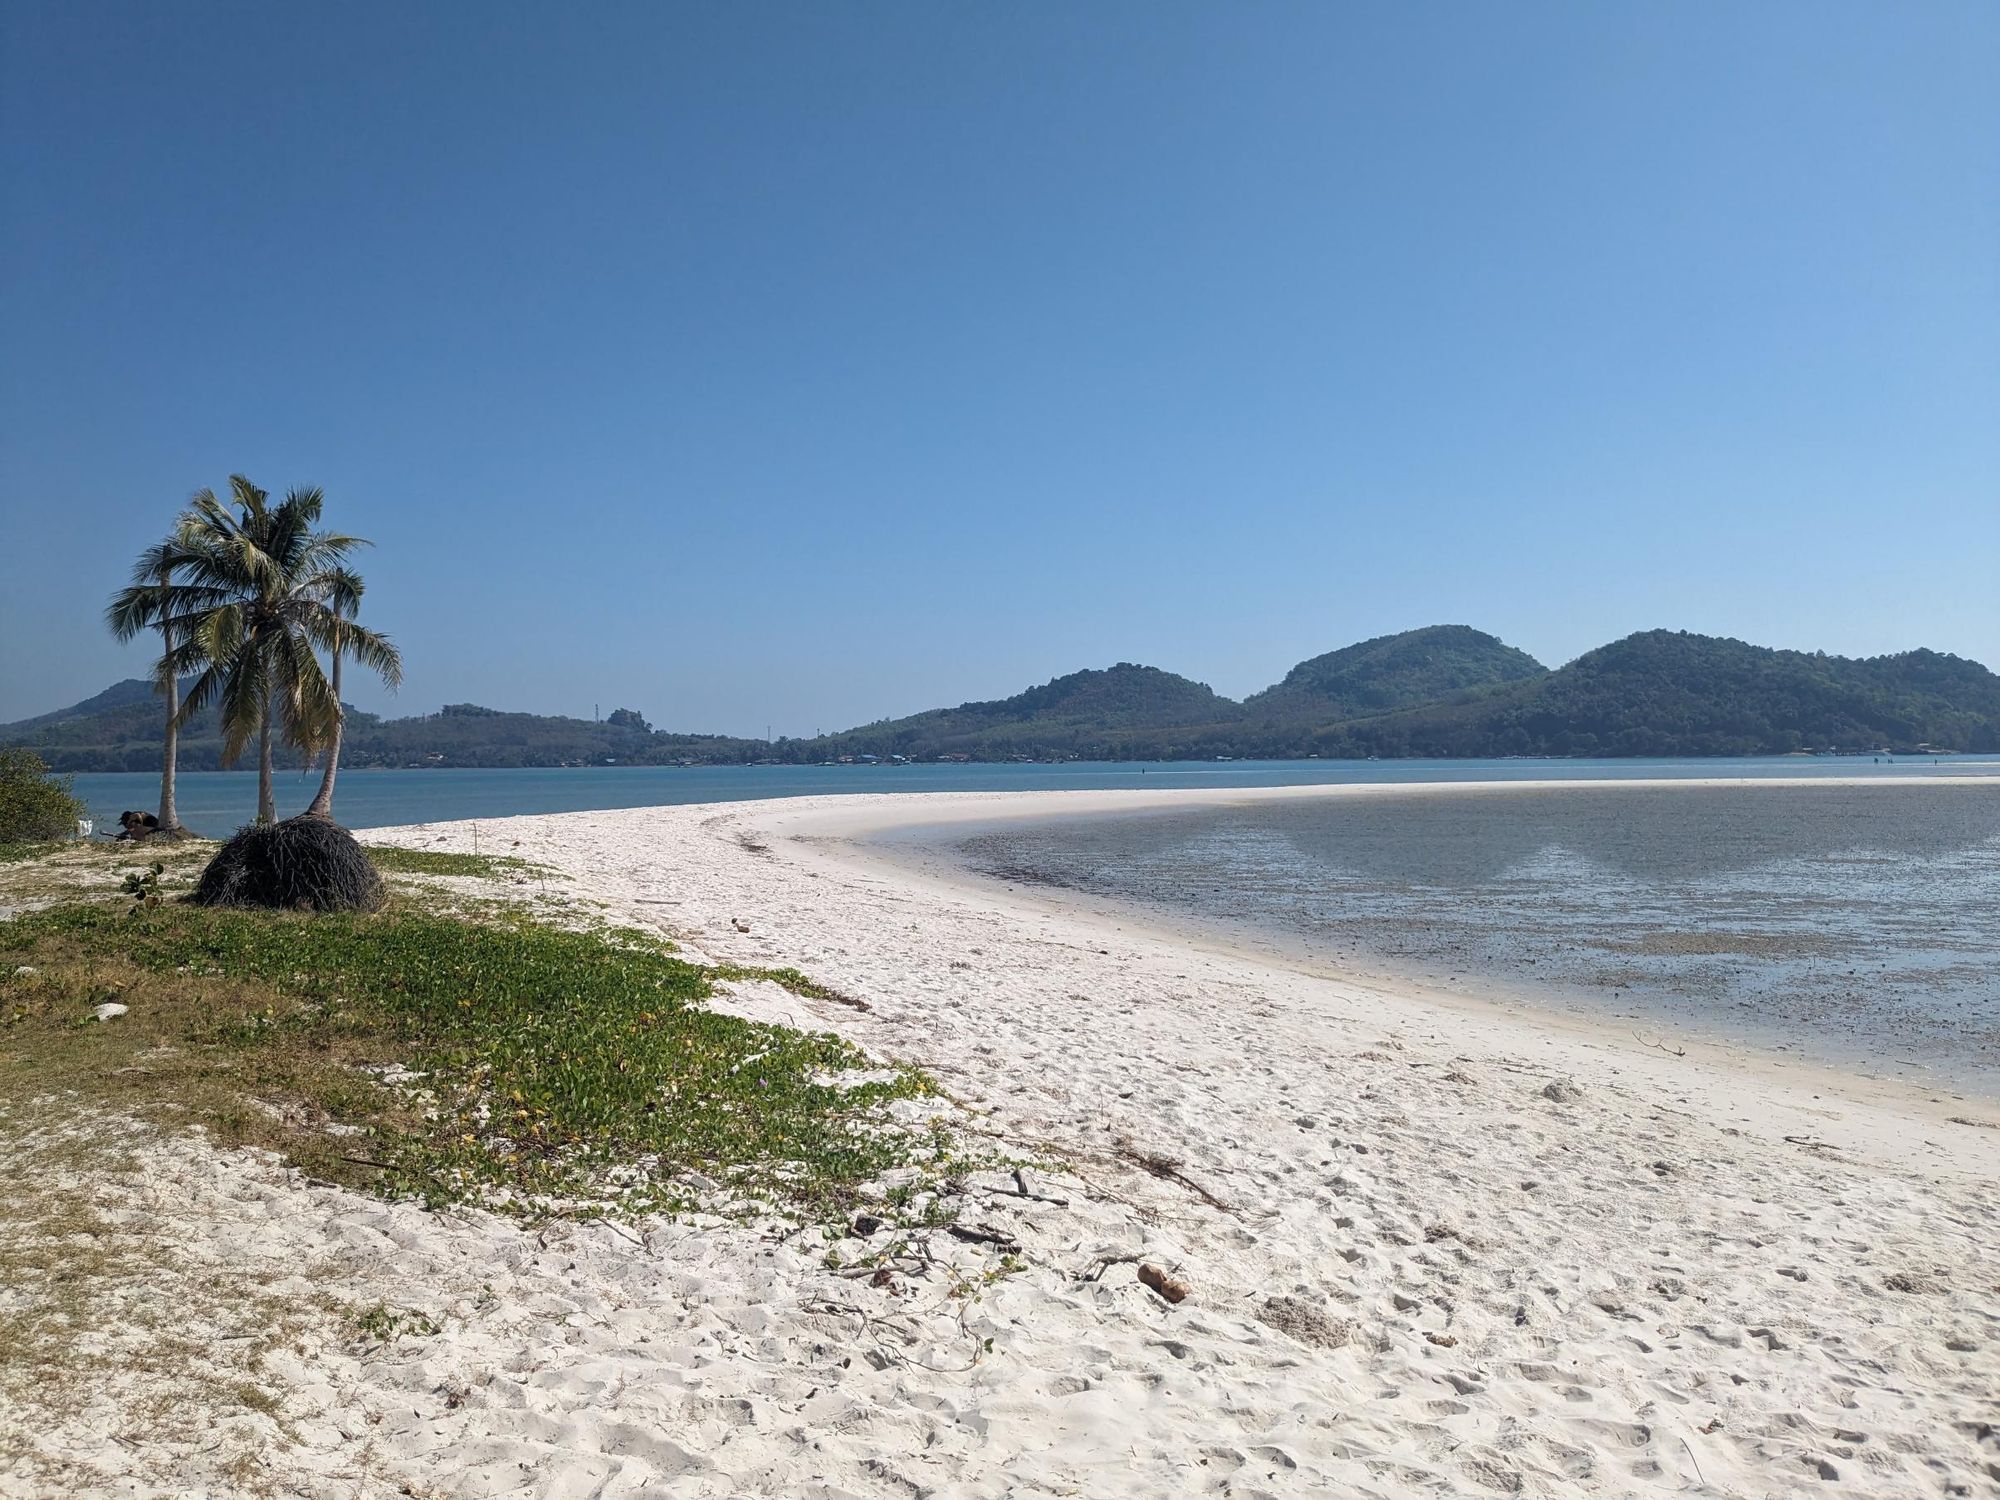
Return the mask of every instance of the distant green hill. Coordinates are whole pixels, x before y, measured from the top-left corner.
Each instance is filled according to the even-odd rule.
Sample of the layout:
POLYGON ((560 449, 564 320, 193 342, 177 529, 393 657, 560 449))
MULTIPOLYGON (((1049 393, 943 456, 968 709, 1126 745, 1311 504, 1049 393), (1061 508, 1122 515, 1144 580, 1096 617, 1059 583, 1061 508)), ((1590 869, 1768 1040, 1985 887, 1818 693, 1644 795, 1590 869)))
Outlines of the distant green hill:
POLYGON ((1463 625, 1441 625, 1373 639, 1300 662, 1278 684, 1244 700, 1247 717, 1331 723, 1444 700, 1546 675, 1547 669, 1530 655, 1487 634, 1463 625))
MULTIPOLYGON (((618 723, 508 712, 463 704, 447 706, 437 715, 371 721, 365 729, 350 736, 352 764, 367 766, 445 765, 503 767, 596 764, 664 764, 684 760, 742 762, 763 754, 763 743, 724 736, 662 733, 643 727, 643 719, 618 723)), ((349 762, 351 753, 344 748, 342 761, 349 762)))
POLYGON ((110 722, 108 717, 120 710, 135 710, 160 701, 158 690, 152 682, 144 679, 124 679, 90 698, 66 708, 0 727, 0 733, 12 734, 57 726, 71 720, 88 719, 110 722))
POLYGON ((1863 660, 1765 648, 1730 639, 1659 630, 1640 633, 1595 650, 1554 672, 1469 702, 1424 707, 1324 728, 1312 742, 1322 755, 1442 756, 1543 755, 1677 756, 1767 754, 1806 750, 1938 749, 2000 752, 2000 678, 1980 664, 1926 649, 1863 660))
MULTIPOLYGON (((1100 759, 1321 756, 1730 755, 1808 750, 1936 749, 2000 752, 2000 678, 1977 663, 1927 650, 1861 660, 1757 647, 1739 641, 1667 631, 1647 631, 1593 651, 1553 672, 1492 636, 1461 626, 1438 626, 1371 640, 1300 663, 1275 685, 1240 705, 1185 677, 1130 663, 1072 673, 1005 699, 961 704, 817 738, 765 742, 725 736, 657 733, 629 709, 601 722, 452 705, 435 714, 387 720, 351 709, 343 759, 351 766, 543 766, 586 764, 813 762, 845 758, 1100 759)), ((59 770, 153 770, 159 766, 161 705, 149 682, 128 679, 75 706, 0 727, 0 744, 27 743, 59 770)), ((221 746, 210 714, 182 734, 183 765, 191 771, 218 767, 221 746)))
MULTIPOLYGON (((510 767, 616 762, 669 763, 684 759, 741 762, 763 752, 762 743, 717 736, 657 734, 637 727, 554 716, 506 713, 470 705, 449 705, 441 713, 387 720, 349 706, 342 763, 351 767, 427 765, 510 767)), ((164 705, 150 682, 131 678, 73 707, 0 727, 0 744, 21 743, 33 748, 57 772, 159 769, 164 705)), ((189 771, 221 769, 221 738, 211 710, 182 730, 179 764, 189 771)), ((297 762, 297 752, 280 752, 288 764, 297 762)))
MULTIPOLYGON (((0 743, 22 743, 31 746, 56 770, 153 770, 159 768, 164 702, 151 681, 128 678, 83 701, 64 709, 0 727, 0 743)), ((187 769, 213 769, 220 764, 220 739, 213 712, 206 713, 182 730, 179 762, 187 769)))
POLYGON ((1239 716, 1239 706, 1200 683, 1151 667, 1121 662, 1108 669, 1077 671, 1006 699, 965 704, 865 726, 819 740, 787 742, 788 758, 813 759, 866 754, 923 759, 962 754, 978 759, 1090 755, 1116 748, 1120 753, 1170 759, 1194 743, 1188 729, 1221 723, 1239 716))

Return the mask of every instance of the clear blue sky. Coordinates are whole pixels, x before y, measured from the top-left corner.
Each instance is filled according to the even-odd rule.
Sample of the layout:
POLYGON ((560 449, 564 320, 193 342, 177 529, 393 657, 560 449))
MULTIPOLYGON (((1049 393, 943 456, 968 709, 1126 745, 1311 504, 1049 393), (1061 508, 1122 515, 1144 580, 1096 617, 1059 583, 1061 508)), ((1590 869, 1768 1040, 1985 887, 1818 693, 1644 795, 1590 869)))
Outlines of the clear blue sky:
POLYGON ((334 522, 374 538, 368 616, 403 644, 410 672, 399 700, 359 687, 364 706, 417 713, 451 700, 574 714, 628 703, 670 728, 806 732, 1017 689, 1074 668, 1140 659, 1242 695, 1319 650, 1427 622, 1474 623, 1555 664, 1628 631, 1664 625, 1862 655, 1926 644, 2000 665, 2000 8, 1992 4, 675 4, 0 4, 0 721, 64 704, 144 667, 99 627, 102 602, 190 491, 241 469, 265 486, 324 485, 334 522))

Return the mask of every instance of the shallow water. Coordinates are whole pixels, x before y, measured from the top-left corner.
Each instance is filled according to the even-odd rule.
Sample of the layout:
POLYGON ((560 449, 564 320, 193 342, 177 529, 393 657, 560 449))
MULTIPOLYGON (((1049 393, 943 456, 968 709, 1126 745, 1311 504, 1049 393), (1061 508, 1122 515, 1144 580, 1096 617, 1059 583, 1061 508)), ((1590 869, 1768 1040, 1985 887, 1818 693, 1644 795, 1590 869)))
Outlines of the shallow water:
POLYGON ((1645 1037, 1671 1047, 1704 1035, 1738 1038, 1822 1060, 1932 1073, 2000 1094, 2000 786, 1939 785, 1505 789, 1265 802, 1248 806, 1005 825, 941 835, 951 855, 985 876, 1069 888, 1337 968, 1412 977, 1467 993, 1520 994, 1590 1012, 1630 1017, 1645 1037))

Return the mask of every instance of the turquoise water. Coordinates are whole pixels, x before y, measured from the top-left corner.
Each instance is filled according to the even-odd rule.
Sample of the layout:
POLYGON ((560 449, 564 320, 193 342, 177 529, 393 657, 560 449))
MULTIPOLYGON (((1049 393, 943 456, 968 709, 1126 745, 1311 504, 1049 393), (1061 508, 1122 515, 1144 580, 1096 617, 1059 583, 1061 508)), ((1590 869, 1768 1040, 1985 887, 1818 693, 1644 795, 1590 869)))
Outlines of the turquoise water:
MULTIPOLYGON (((628 767, 514 769, 352 770, 339 778, 335 811, 339 821, 354 828, 519 815, 724 801, 855 793, 1302 785, 1333 783, 1734 776, 1911 774, 1942 775, 2000 771, 2000 757, 1951 756, 1878 762, 1862 757, 1646 760, 1514 759, 1503 760, 1275 761, 868 766, 628 767)), ((254 817, 256 777, 251 771, 182 773, 176 793, 182 822, 201 834, 224 835, 254 817)), ((73 780, 102 829, 126 809, 157 809, 159 782, 157 773, 84 773, 73 780)), ((316 773, 280 772, 276 796, 281 817, 304 809, 318 787, 316 773)))

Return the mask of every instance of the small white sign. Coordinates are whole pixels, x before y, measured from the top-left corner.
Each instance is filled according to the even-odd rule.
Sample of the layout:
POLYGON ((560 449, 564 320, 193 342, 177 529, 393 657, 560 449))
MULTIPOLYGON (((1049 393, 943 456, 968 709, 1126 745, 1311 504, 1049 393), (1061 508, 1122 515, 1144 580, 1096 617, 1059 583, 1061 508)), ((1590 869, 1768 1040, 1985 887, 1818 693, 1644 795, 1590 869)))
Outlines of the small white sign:
POLYGON ((94 825, 92 819, 77 819, 77 837, 86 839, 92 835, 94 825))

